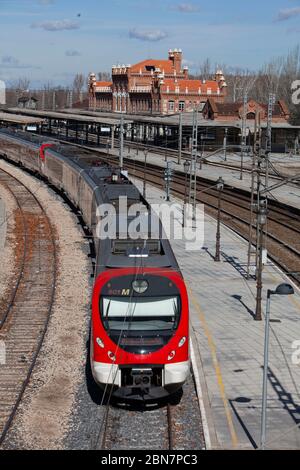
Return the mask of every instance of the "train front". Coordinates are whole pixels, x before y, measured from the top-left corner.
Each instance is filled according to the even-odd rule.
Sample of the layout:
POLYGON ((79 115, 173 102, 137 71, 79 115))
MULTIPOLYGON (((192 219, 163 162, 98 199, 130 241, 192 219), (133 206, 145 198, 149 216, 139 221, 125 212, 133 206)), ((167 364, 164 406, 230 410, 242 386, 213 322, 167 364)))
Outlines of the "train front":
POLYGON ((123 269, 112 269, 105 271, 97 277, 94 288, 92 306, 91 362, 94 379, 102 387, 119 397, 131 399, 158 399, 173 393, 181 387, 189 375, 189 340, 188 299, 185 284, 180 273, 176 270, 161 268, 125 268, 123 269))

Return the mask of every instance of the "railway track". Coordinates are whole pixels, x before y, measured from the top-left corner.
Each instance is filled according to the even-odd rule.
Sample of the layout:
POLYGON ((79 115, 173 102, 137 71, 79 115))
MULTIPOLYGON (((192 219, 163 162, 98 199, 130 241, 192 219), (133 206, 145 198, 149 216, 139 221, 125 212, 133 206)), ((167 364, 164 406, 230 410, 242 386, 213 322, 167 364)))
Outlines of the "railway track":
MULTIPOLYGON (((283 205, 269 198, 269 205, 268 224, 265 230, 265 242, 270 258, 284 270, 296 283, 300 285, 300 211, 291 207, 283 205)), ((222 222, 249 241, 250 221, 250 195, 245 191, 236 188, 226 187, 222 194, 222 206, 221 210, 222 222)), ((198 191, 197 201, 204 204, 208 213, 215 218, 217 214, 218 200, 218 191, 212 187, 211 181, 197 177, 198 191)), ((146 181, 162 190, 164 169, 148 162, 146 166, 146 181)), ((145 167, 144 162, 130 158, 124 158, 124 167, 133 176, 143 180, 145 167)), ((94 160, 109 162, 114 165, 118 166, 118 157, 107 156, 98 151, 96 155, 92 156, 93 150, 83 147, 82 154, 77 154, 78 158, 85 158, 90 161, 94 160)), ((175 170, 171 187, 172 194, 183 199, 185 191, 185 175, 175 170)), ((251 226, 253 246, 256 244, 256 225, 251 226)), ((72 159, 72 151, 68 154, 72 159)))
POLYGON ((55 233, 48 217, 42 205, 34 193, 18 179, 7 171, 0 169, 0 184, 4 185, 11 194, 16 202, 15 219, 15 240, 16 244, 15 269, 15 280, 7 299, 2 302, 0 318, 0 339, 4 341, 6 349, 6 364, 1 366, 0 397, 0 446, 4 443, 7 434, 10 429, 36 363, 47 329, 54 302, 57 271, 57 254, 55 233))
MULTIPOLYGON (((268 250, 269 255, 294 281, 300 284, 300 212, 296 210, 276 204, 272 201, 269 202, 268 225, 264 231, 265 237, 265 245, 268 250)), ((231 188, 227 188, 223 191, 222 198, 222 205, 221 210, 222 222, 245 238, 249 240, 250 218, 250 201, 249 196, 242 192, 231 188)), ((215 217, 217 216, 218 200, 218 192, 216 188, 212 188, 211 182, 205 181, 198 178, 198 194, 197 201, 204 204, 208 213, 215 217)), ((182 174, 175 172, 171 189, 174 195, 184 198, 185 190, 185 178, 182 174)), ((163 174, 158 174, 157 168, 147 168, 147 181, 160 188, 163 174)), ((139 165, 134 172, 136 177, 143 178, 144 173, 143 165, 139 165)), ((254 223, 252 227, 252 239, 254 246, 256 243, 256 226, 254 223)))
POLYGON ((100 432, 92 446, 93 449, 104 450, 145 450, 149 449, 156 450, 205 450, 205 444, 199 407, 193 380, 191 376, 189 380, 184 386, 182 396, 178 394, 168 402, 160 405, 130 404, 119 405, 111 403, 106 405, 104 415, 100 421, 100 432))
MULTIPOLYGON (((178 150, 170 148, 138 142, 128 141, 124 141, 124 154, 126 153, 126 149, 141 151, 147 150, 152 153, 162 156, 166 159, 170 159, 177 162, 178 158, 178 150)), ((223 162, 211 161, 208 159, 212 156, 223 153, 223 149, 221 148, 207 155, 204 155, 203 165, 230 170, 234 172, 241 173, 241 163, 237 162, 229 162, 229 160, 223 162)), ((108 139, 104 137, 100 137, 99 142, 96 134, 89 134, 89 142, 83 143, 86 138, 85 132, 81 136, 78 135, 78 139, 82 139, 82 146, 95 145, 103 145, 105 148, 108 139)), ((279 175, 279 170, 275 169, 276 163, 269 170, 269 175, 275 180, 280 181, 283 179, 277 175, 279 175)), ((252 174, 252 162, 244 162, 242 170, 245 173, 252 174)), ((182 160, 191 160, 191 151, 182 151, 182 160)), ((70 141, 65 141, 58 133, 53 136, 62 142, 66 142, 72 144, 70 141)), ((115 148, 118 148, 119 144, 119 138, 114 138, 115 148)), ((289 185, 299 187, 300 182, 291 182, 289 185)), ((69 131, 69 138, 73 135, 74 140, 75 142, 75 131, 69 131)), ((265 173, 262 167, 262 175, 266 174, 265 173)), ((73 143, 74 145, 81 145, 74 142, 73 143)), ((54 134, 49 134, 50 138, 54 134)), ((233 148, 238 147, 235 144, 233 148)), ((230 148, 228 147, 228 153, 230 148)))

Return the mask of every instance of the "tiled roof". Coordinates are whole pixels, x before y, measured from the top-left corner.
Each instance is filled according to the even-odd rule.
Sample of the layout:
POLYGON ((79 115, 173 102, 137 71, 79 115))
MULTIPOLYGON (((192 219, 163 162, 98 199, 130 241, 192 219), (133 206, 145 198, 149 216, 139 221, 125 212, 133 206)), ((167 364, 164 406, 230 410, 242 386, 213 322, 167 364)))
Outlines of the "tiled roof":
POLYGON ((96 87, 108 87, 112 86, 113 83, 110 81, 111 82, 105 81, 98 81, 96 82, 95 83, 96 87))
MULTIPOLYGON (((215 102, 213 99, 209 99, 209 103, 214 113, 218 113, 219 116, 238 116, 243 108, 243 102, 238 102, 234 103, 230 102, 226 103, 215 102)), ((279 117, 284 114, 288 115, 289 111, 284 101, 280 100, 274 105, 273 112, 273 117, 279 117)), ((267 117, 268 105, 264 103, 259 103, 251 99, 248 104, 252 105, 254 113, 257 105, 264 111, 264 112, 267 117)), ((251 108, 248 108, 248 112, 251 112, 251 108)))
POLYGON ((136 64, 132 66, 130 70, 134 73, 139 73, 141 69, 143 73, 147 72, 146 66, 158 68, 160 68, 161 72, 170 73, 174 73, 174 69, 173 62, 170 60, 156 60, 148 59, 150 60, 145 60, 136 64))
POLYGON ((164 83, 161 87, 162 92, 167 92, 168 89, 170 93, 171 92, 175 92, 179 86, 179 93, 186 93, 187 90, 189 93, 193 92, 198 93, 200 88, 202 94, 207 94, 208 89, 210 89, 212 94, 214 93, 217 94, 219 86, 217 82, 212 80, 208 81, 204 83, 200 80, 188 80, 190 79, 176 81, 172 79, 164 79, 164 83))

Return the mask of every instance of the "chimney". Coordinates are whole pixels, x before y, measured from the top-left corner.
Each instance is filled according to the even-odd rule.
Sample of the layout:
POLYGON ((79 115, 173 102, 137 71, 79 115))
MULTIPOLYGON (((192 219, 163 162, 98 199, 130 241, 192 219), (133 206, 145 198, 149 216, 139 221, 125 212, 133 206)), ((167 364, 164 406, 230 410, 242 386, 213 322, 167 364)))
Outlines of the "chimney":
POLYGON ((172 50, 169 50, 168 56, 171 61, 173 62, 173 66, 177 74, 181 74, 180 73, 182 69, 182 50, 180 49, 176 49, 172 50))

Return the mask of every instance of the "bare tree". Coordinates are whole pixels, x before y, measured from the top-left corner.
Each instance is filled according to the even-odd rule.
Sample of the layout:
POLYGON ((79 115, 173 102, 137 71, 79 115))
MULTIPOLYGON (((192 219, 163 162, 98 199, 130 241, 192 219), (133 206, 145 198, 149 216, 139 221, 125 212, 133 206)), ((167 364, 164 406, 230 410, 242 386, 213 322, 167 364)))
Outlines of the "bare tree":
POLYGON ((73 81, 73 90, 75 94, 75 98, 76 100, 80 99, 81 94, 86 83, 86 77, 82 74, 76 74, 76 75, 73 81))
POLYGON ((209 58, 207 58, 201 63, 200 63, 198 68, 199 72, 198 74, 200 79, 203 81, 205 80, 209 80, 210 79, 213 72, 212 71, 212 66, 211 62, 209 58))
POLYGON ((98 72, 98 77, 99 81, 111 81, 111 74, 109 72, 101 71, 103 72, 98 72))
POLYGON ((27 92, 29 90, 30 84, 31 83, 29 78, 25 77, 20 77, 16 82, 16 83, 15 87, 18 92, 21 93, 27 92))

